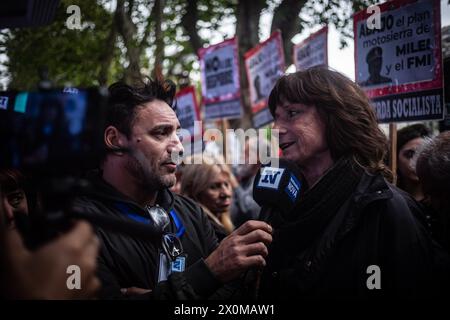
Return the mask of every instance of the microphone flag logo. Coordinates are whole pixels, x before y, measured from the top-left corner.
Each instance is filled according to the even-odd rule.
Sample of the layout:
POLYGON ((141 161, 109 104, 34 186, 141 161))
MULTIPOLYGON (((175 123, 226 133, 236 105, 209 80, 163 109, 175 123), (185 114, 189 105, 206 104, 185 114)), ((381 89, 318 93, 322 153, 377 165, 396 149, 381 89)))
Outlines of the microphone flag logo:
POLYGON ((267 167, 263 167, 261 170, 261 174, 260 179, 257 185, 258 187, 265 188, 278 189, 281 178, 285 170, 284 168, 267 167))

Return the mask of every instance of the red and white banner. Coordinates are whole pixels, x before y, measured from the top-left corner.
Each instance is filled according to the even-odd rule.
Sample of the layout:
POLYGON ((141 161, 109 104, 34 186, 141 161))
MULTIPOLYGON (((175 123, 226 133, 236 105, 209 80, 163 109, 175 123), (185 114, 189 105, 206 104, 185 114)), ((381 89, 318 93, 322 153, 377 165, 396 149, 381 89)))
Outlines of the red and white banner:
POLYGON ((267 107, 268 98, 275 83, 285 72, 285 66, 284 51, 280 32, 276 30, 268 39, 246 52, 244 56, 247 76, 249 82, 250 94, 250 98, 253 115, 254 126, 258 128, 272 121, 273 120, 267 107))
POLYGON ((326 26, 317 32, 311 35, 306 39, 293 47, 293 60, 296 67, 298 71, 307 69, 314 66, 321 65, 328 65, 328 27, 326 26))
POLYGON ((395 0, 379 5, 380 13, 379 27, 370 22, 376 21, 376 13, 363 10, 354 15, 355 63, 355 81, 362 86, 371 99, 380 122, 393 122, 443 119, 443 91, 440 14, 440 0, 395 0))
POLYGON ((177 106, 176 113, 182 129, 187 129, 192 137, 197 136, 201 134, 201 129, 194 127, 195 121, 200 121, 200 115, 199 108, 196 97, 195 93, 195 89, 192 85, 179 91, 176 95, 177 102, 177 106))

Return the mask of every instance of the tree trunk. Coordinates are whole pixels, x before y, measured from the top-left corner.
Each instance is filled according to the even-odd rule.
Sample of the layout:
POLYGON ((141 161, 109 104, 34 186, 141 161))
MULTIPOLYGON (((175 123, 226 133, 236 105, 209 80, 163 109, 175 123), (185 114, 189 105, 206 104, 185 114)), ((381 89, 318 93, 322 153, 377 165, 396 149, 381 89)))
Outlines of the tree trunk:
POLYGON ((104 52, 100 60, 101 65, 98 79, 100 87, 107 85, 108 80, 109 70, 111 66, 112 59, 114 58, 115 48, 117 37, 117 20, 118 16, 117 9, 112 18, 111 28, 106 41, 104 52))
POLYGON ((161 28, 163 20, 163 14, 164 0, 155 0, 154 6, 153 11, 154 9, 155 25, 155 60, 153 72, 153 77, 156 78, 162 76, 162 66, 164 58, 164 42, 162 28, 161 28))
POLYGON ((271 29, 271 33, 277 29, 281 31, 283 42, 285 57, 286 66, 292 65, 292 49, 293 45, 291 41, 292 37, 301 32, 302 27, 300 22, 301 22, 299 15, 302 8, 305 4, 307 0, 283 0, 281 4, 275 9, 271 29))
POLYGON ((261 13, 266 5, 266 0, 258 0, 252 1, 240 0, 237 5, 236 20, 237 18, 236 33, 239 45, 240 81, 244 115, 240 121, 230 121, 230 126, 234 128, 240 127, 244 129, 252 127, 252 113, 250 103, 249 89, 245 66, 244 57, 244 53, 259 43, 259 22, 261 13))
POLYGON ((130 1, 129 6, 129 11, 125 10, 125 5, 124 0, 117 0, 117 12, 118 16, 117 23, 118 30, 123 39, 127 52, 126 52, 129 62, 127 69, 125 70, 124 81, 128 83, 131 83, 136 80, 141 78, 140 65, 140 58, 141 52, 140 47, 137 43, 136 38, 137 29, 131 19, 131 12, 133 8, 132 1, 130 1))
POLYGON ((198 50, 203 46, 203 42, 198 33, 197 22, 199 18, 198 15, 197 4, 197 0, 188 0, 187 2, 186 11, 181 20, 181 23, 186 32, 189 37, 190 43, 195 54, 197 54, 198 50))

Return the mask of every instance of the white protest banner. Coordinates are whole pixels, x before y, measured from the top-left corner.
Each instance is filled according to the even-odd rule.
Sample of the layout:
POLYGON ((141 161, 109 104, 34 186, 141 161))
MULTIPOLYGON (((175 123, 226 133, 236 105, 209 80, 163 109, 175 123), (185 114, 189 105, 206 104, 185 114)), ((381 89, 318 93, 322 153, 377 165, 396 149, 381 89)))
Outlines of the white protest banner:
POLYGON ((328 27, 326 26, 317 32, 311 35, 306 39, 293 47, 293 60, 297 71, 304 70, 314 66, 321 65, 328 65, 328 54, 327 52, 328 48, 327 44, 328 38, 328 27))
POLYGON ((200 61, 202 92, 202 99, 205 106, 205 112, 204 116, 205 120, 215 119, 234 118, 241 116, 242 108, 240 98, 239 59, 238 61, 238 47, 236 37, 205 48, 201 48, 198 53, 200 61))
POLYGON ((267 107, 268 98, 275 83, 284 73, 285 67, 284 51, 282 43, 281 33, 276 30, 268 39, 246 52, 244 55, 247 77, 249 82, 251 106, 252 107, 254 127, 258 128, 273 121, 273 119, 267 107))
POLYGON ((395 0, 379 5, 381 16, 379 29, 375 26, 369 26, 368 20, 372 14, 364 10, 354 15, 355 61, 355 79, 365 90, 367 94, 372 100, 379 122, 383 123, 439 119, 443 119, 443 91, 440 16, 440 0, 395 0))

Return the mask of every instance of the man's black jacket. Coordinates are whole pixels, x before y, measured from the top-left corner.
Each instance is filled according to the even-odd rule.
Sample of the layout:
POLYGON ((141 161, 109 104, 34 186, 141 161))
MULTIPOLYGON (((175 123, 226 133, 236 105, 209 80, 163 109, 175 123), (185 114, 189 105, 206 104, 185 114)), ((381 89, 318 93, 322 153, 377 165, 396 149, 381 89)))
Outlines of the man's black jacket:
MULTIPOLYGON (((191 299, 208 297, 220 287, 220 283, 205 264, 204 260, 218 245, 217 238, 210 223, 200 207, 188 198, 174 194, 168 190, 159 191, 156 203, 168 212, 174 211, 178 219, 178 227, 171 214, 171 222, 167 231, 175 233, 185 228, 180 238, 186 255, 186 272, 171 275, 168 281, 161 282, 157 286, 158 276, 160 243, 154 243, 124 234, 111 232, 97 227, 96 231, 102 243, 98 261, 98 275, 102 283, 102 287, 99 298, 104 299, 121 299, 125 298, 119 289, 124 288, 135 287, 152 290, 152 294, 143 296, 141 298, 191 299)), ((74 204, 77 209, 89 213, 99 214, 125 220, 131 218, 126 214, 130 212, 145 219, 149 217, 146 210, 122 194, 102 179, 98 174, 90 178, 94 191, 90 194, 77 198, 74 204)))

